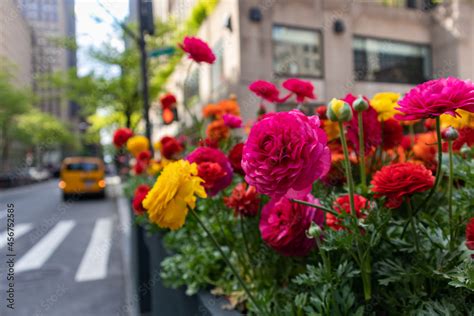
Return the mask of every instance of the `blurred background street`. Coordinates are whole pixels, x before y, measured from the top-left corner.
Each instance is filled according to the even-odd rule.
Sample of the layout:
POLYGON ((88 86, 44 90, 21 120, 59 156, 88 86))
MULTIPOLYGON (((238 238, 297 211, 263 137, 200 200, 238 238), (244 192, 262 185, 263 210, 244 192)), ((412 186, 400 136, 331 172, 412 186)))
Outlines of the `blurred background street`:
MULTIPOLYGON (((111 185, 108 190, 106 199, 85 198, 64 202, 56 179, 25 187, 3 191, 0 198, 0 205, 14 204, 15 213, 15 232, 16 238, 14 246, 16 255, 15 289, 17 293, 15 315, 112 315, 121 314, 124 302, 125 291, 121 247, 121 233, 119 228, 116 202, 114 198, 116 186, 111 185)), ((5 303, 6 282, 4 282, 6 265, 2 265, 0 269, 1 279, 0 300, 5 303)), ((6 247, 6 232, 2 228, 0 242, 0 256, 5 259, 6 247)), ((6 209, 1 209, 1 222, 6 220, 6 209)), ((7 312, 5 304, 1 304, 0 314, 7 312)), ((115 179, 110 179, 111 184, 115 179)))

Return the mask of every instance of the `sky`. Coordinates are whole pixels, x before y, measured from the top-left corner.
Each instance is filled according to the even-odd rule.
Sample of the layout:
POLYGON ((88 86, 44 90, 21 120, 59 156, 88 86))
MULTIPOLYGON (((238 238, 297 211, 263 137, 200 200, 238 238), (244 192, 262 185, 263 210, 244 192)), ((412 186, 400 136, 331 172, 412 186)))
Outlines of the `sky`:
POLYGON ((122 21, 128 16, 128 0, 76 0, 75 4, 77 41, 79 46, 78 57, 78 72, 80 76, 88 73, 93 70, 97 73, 105 73, 110 71, 105 69, 88 56, 89 50, 93 47, 100 47, 101 43, 108 42, 118 48, 123 48, 123 42, 120 36, 121 33, 113 18, 100 6, 99 1, 119 20, 122 21))

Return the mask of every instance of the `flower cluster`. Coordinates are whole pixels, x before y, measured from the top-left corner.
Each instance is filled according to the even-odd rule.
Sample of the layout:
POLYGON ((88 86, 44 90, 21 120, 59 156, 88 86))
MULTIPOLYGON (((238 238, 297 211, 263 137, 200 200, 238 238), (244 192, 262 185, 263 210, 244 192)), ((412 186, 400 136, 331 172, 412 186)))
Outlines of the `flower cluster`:
MULTIPOLYGON (((474 220, 469 212, 471 187, 474 180, 471 173, 474 139, 474 86, 470 81, 453 78, 436 79, 416 86, 406 94, 383 92, 369 97, 351 94, 334 98, 326 105, 310 107, 316 97, 314 83, 296 78, 289 78, 277 84, 261 80, 254 81, 247 89, 257 97, 244 105, 245 124, 235 95, 202 107, 202 115, 179 127, 178 134, 164 136, 155 143, 153 153, 148 139, 125 128, 117 129, 112 140, 120 154, 125 144, 131 155, 130 197, 137 222, 183 232, 165 232, 175 254, 162 265, 164 278, 175 278, 173 285, 192 284, 192 290, 209 287, 209 282, 255 315, 272 315, 283 310, 324 314, 357 314, 368 304, 382 314, 423 314, 428 310, 454 310, 459 296, 466 300, 467 295, 459 288, 469 288, 467 259, 474 258, 474 220), (274 112, 276 102, 296 107, 288 111, 274 112), (427 292, 435 305, 423 310, 427 292), (307 310, 292 305, 303 300, 307 310), (383 300, 374 299, 374 293, 380 294, 383 300), (334 280, 328 292, 327 280, 334 280), (246 121, 254 111, 253 121, 246 121), (186 219, 191 209, 193 218, 186 219)), ((216 58, 209 46, 198 38, 186 37, 179 46, 193 62, 212 64, 216 58)), ((178 100, 174 94, 167 93, 159 99, 163 111, 175 109, 178 100)), ((468 308, 460 307, 464 315, 468 308)))

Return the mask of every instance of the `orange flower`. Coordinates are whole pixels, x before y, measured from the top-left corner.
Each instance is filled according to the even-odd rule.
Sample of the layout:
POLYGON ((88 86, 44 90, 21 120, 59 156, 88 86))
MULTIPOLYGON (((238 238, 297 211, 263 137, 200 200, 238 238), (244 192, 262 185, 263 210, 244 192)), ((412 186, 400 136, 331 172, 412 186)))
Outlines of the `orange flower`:
POLYGON ((206 118, 219 116, 221 111, 218 105, 216 104, 209 104, 205 106, 202 111, 204 117, 206 118))
POLYGON ((429 132, 425 133, 421 133, 416 135, 415 143, 412 149, 415 157, 423 161, 427 162, 431 162, 435 160, 437 149, 435 145, 437 141, 435 132, 429 132))
POLYGON ((215 141, 219 141, 223 139, 225 139, 229 137, 230 131, 228 127, 227 127, 222 119, 218 120, 216 120, 210 123, 207 128, 206 133, 207 136, 210 140, 215 141))
POLYGON ((235 98, 231 98, 229 99, 220 101, 218 104, 218 105, 223 113, 221 114, 232 114, 238 116, 240 116, 240 108, 235 98))
POLYGON ((220 119, 225 114, 230 114, 240 116, 240 108, 235 98, 231 98, 223 100, 216 104, 209 104, 203 108, 202 114, 206 118, 215 118, 220 119))

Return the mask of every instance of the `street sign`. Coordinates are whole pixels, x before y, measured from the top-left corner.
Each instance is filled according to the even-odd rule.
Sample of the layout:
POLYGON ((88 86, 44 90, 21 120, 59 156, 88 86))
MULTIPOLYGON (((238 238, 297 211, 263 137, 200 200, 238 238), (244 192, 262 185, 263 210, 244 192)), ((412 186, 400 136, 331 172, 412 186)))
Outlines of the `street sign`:
POLYGON ((155 57, 153 58, 159 57, 165 55, 172 55, 176 51, 175 47, 168 46, 170 47, 165 47, 150 51, 149 54, 150 57, 155 57))

